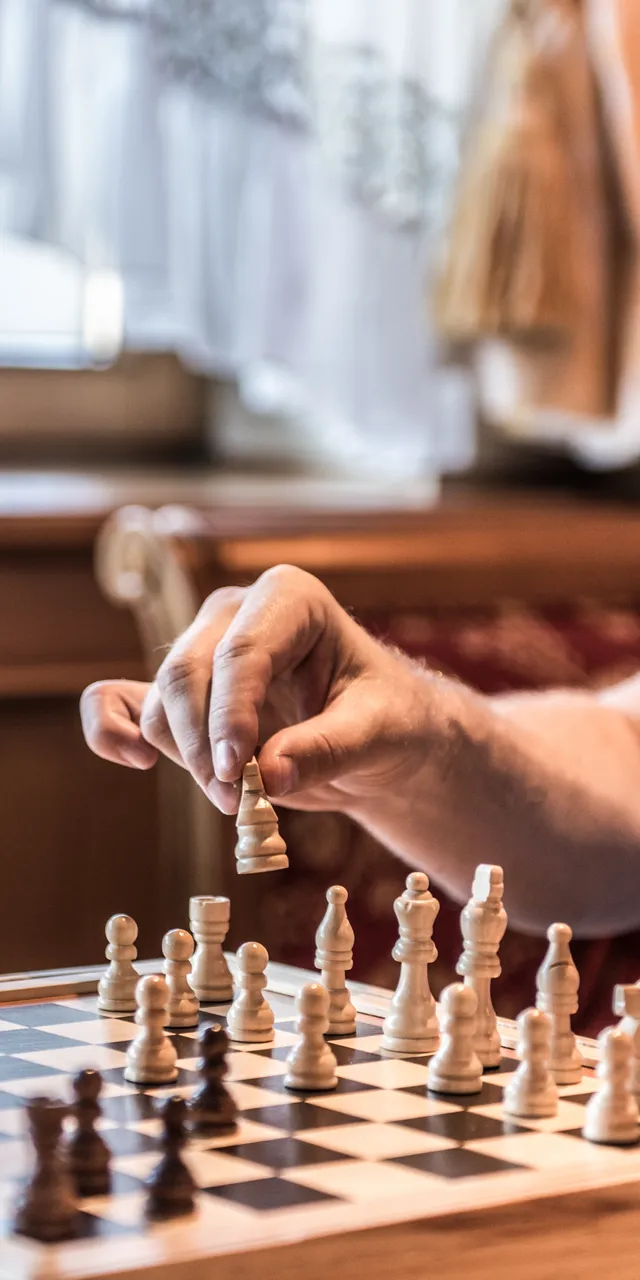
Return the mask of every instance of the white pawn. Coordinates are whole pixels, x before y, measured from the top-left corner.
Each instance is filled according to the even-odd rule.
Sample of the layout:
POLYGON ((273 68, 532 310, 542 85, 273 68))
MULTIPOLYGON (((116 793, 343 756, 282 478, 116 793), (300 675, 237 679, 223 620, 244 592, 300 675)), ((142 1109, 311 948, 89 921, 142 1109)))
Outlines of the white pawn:
POLYGON ((401 964, 400 978, 383 1027, 382 1049, 394 1053, 434 1053, 440 1040, 435 1001, 430 989, 427 965, 437 958, 437 950, 432 938, 434 923, 439 911, 439 903, 431 893, 427 874, 413 871, 407 878, 405 891, 395 900, 394 909, 399 925, 399 937, 392 952, 393 958, 401 964))
POLYGON ((296 998, 297 1019, 296 1029, 300 1037, 287 1059, 288 1070, 284 1080, 285 1087, 295 1090, 327 1091, 336 1087, 338 1082, 336 1057, 324 1039, 328 1027, 329 993, 321 983, 313 982, 303 985, 296 998))
POLYGON ((428 1075, 428 1090, 444 1094, 472 1094, 482 1092, 482 1065, 473 1047, 476 1028, 477 1000, 474 990, 459 983, 454 983, 445 988, 440 1003, 441 1013, 442 1045, 429 1064, 428 1075))
POLYGON ((498 950, 506 929, 507 915, 502 902, 504 879, 502 867, 482 863, 477 867, 473 881, 471 898, 461 913, 461 930, 463 938, 463 951, 455 971, 464 978, 464 984, 475 991, 478 1002, 478 1011, 474 1047, 484 1069, 499 1067, 501 1060, 501 1043, 491 997, 491 981, 501 974, 498 950))
POLYGON ((552 1024, 550 1069, 557 1085, 575 1084, 581 1082, 583 1062, 574 1034, 571 1029, 571 1017, 578 1009, 579 974, 572 958, 569 945, 572 937, 572 930, 566 923, 555 923, 550 926, 547 932, 549 946, 544 960, 537 973, 537 1007, 551 1016, 552 1024))
POLYGON ((155 974, 141 978, 136 987, 136 998, 138 1006, 135 1021, 141 1029, 131 1043, 127 1052, 124 1079, 139 1084, 168 1084, 176 1080, 178 1074, 176 1049, 163 1030, 166 1024, 169 999, 169 988, 163 975, 155 974))
POLYGON ((236 985, 236 994, 227 1017, 227 1029, 231 1040, 239 1042, 264 1042, 273 1040, 274 1013, 262 994, 268 982, 265 973, 269 958, 265 947, 256 942, 246 942, 238 950, 236 956, 237 966, 236 985))
POLYGON ((238 874, 250 874, 276 870, 289 867, 285 843, 279 833, 278 821, 274 810, 266 795, 257 761, 253 759, 244 767, 241 798, 237 819, 237 841, 235 849, 238 874))
POLYGON ((108 920, 105 930, 108 943, 105 954, 110 963, 108 968, 98 985, 98 1011, 104 1014, 133 1012, 136 1008, 136 986, 140 976, 131 963, 138 955, 134 944, 137 938, 138 928, 134 920, 126 914, 115 914, 108 920))
POLYGON ((356 1028, 356 1011, 351 1001, 349 991, 345 983, 345 973, 353 967, 354 932, 347 917, 345 904, 349 895, 344 887, 336 885, 329 888, 326 895, 328 907, 315 936, 316 950, 315 967, 321 971, 321 981, 329 993, 328 1033, 332 1035, 354 1035, 356 1028))
POLYGON ((551 1045, 552 1024, 549 1016, 539 1009, 529 1008, 522 1012, 517 1019, 519 1035, 517 1051, 522 1061, 509 1080, 503 1092, 503 1107, 505 1115, 516 1117, 542 1118, 556 1115, 558 1108, 558 1090, 549 1068, 551 1045))
POLYGON ((608 1027, 598 1037, 601 1055, 596 1074, 602 1082, 599 1091, 593 1094, 585 1109, 585 1118, 582 1133, 588 1141, 616 1145, 630 1145, 638 1140, 638 1105, 631 1091, 631 1071, 633 1048, 630 1037, 618 1027, 608 1027))
POLYGON ((166 933, 162 942, 162 951, 165 961, 163 968, 169 990, 168 1020, 166 1025, 172 1028, 185 1028, 198 1026, 199 1002, 188 982, 194 948, 194 943, 190 933, 182 929, 175 929, 166 933))
POLYGON ((636 1100, 640 1102, 640 986, 619 984, 614 987, 613 1012, 621 1018, 618 1028, 630 1037, 633 1048, 633 1060, 631 1084, 631 1088, 636 1100))
POLYGON ((188 982, 201 1003, 227 1002, 233 998, 233 980, 222 947, 229 928, 230 914, 230 902, 227 897, 203 895, 191 897, 189 904, 190 928, 197 945, 188 982))

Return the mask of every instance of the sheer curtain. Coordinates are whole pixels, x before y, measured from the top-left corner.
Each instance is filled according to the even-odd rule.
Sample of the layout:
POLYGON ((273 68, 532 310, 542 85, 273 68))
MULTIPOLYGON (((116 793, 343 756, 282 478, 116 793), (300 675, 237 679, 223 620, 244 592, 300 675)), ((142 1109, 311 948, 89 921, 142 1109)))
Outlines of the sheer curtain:
POLYGON ((455 171, 462 113, 500 0, 292 0, 63 0, 0 0, 0 229, 64 246, 94 271, 118 273, 124 284, 124 342, 137 349, 173 346, 195 367, 235 379, 247 404, 256 411, 287 416, 310 448, 349 465, 382 467, 400 475, 461 464, 470 452, 472 412, 470 391, 464 375, 443 365, 428 327, 424 276, 455 171))

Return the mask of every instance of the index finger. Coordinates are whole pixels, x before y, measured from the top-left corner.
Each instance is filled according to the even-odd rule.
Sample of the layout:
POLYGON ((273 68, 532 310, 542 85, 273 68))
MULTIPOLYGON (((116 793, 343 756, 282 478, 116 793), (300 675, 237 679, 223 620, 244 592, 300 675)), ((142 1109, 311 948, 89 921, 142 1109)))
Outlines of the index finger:
POLYGON ((240 778, 244 766, 256 752, 259 734, 259 719, 271 682, 288 668, 294 668, 308 656, 327 625, 326 590, 318 580, 304 571, 288 565, 280 565, 265 572, 248 591, 238 612, 215 649, 209 712, 209 731, 216 777, 222 781, 232 782, 240 778))

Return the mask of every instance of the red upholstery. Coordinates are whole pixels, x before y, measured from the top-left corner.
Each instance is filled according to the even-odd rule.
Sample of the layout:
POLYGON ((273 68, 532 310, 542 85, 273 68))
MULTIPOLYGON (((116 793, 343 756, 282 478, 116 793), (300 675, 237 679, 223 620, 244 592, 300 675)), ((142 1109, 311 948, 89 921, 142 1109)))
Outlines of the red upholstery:
MULTIPOLYGON (((373 631, 412 655, 486 693, 536 687, 601 685, 640 671, 640 604, 605 610, 588 602, 534 611, 509 601, 496 610, 439 614, 370 615, 360 619, 373 631)), ((326 885, 337 881, 346 885, 350 894, 349 914, 357 936, 353 977, 394 987, 398 969, 390 954, 397 930, 391 903, 403 887, 407 869, 360 829, 338 815, 281 814, 285 838, 295 852, 287 876, 270 876, 263 907, 270 924, 272 958, 307 966, 313 965, 313 931, 305 923, 322 918, 326 885)), ((581 1007, 573 1025, 587 1034, 594 1034, 610 1021, 612 984, 640 978, 640 933, 605 941, 575 943, 573 953, 581 975, 581 1007)), ((545 939, 531 939, 508 930, 501 948, 502 976, 493 986, 498 1013, 513 1017, 533 1000, 536 969, 545 951, 545 939)), ((434 933, 440 956, 431 970, 435 992, 452 979, 460 948, 459 909, 432 885, 442 904, 434 933)))

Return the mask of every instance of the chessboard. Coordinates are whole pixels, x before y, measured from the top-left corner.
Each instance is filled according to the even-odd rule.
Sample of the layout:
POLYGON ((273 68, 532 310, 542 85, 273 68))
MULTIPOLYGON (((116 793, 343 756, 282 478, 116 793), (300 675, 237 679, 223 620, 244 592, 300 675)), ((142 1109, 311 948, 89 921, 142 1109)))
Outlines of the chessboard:
MULTIPOLYGON (((174 1032, 180 1074, 176 1085, 160 1088, 130 1085, 122 1078, 126 1049, 135 1032, 132 1016, 98 1016, 92 978, 77 974, 66 982, 43 979, 21 985, 29 1001, 16 1004, 16 987, 6 989, 13 1002, 0 1006, 0 1277, 4 1280, 102 1280, 117 1276, 133 1280, 205 1280, 267 1275, 269 1252, 290 1245, 308 1280, 327 1275, 325 1266, 314 1262, 314 1246, 328 1239, 339 1242, 339 1257, 361 1255, 363 1233, 420 1222, 422 1231, 437 1219, 596 1188, 617 1188, 640 1179, 640 1149, 592 1145, 580 1136, 585 1104, 596 1086, 593 1071, 587 1067, 579 1084, 562 1088, 558 1114, 547 1120, 508 1121, 502 1118, 502 1089, 517 1064, 513 1051, 505 1047, 500 1068, 484 1075, 481 1093, 469 1098, 439 1097, 426 1091, 427 1059, 419 1056, 389 1057, 381 1049, 381 1024, 390 994, 355 983, 351 988, 358 1015, 355 1035, 330 1039, 338 1065, 338 1087, 329 1094, 296 1094, 284 1087, 285 1060, 295 1039, 293 994, 312 975, 271 964, 267 996, 277 1018, 273 1043, 230 1047, 228 1083, 240 1111, 237 1131, 227 1136, 190 1138, 185 1156, 199 1189, 196 1212, 187 1218, 153 1226, 144 1220, 145 1180, 158 1161, 161 1125, 155 1109, 158 1098, 178 1092, 188 1097, 196 1083, 197 1031, 174 1032), (82 1201, 75 1240, 48 1246, 11 1234, 12 1208, 28 1162, 23 1103, 42 1093, 70 1100, 71 1077, 83 1067, 97 1067, 104 1081, 102 1131, 113 1153, 111 1195, 82 1201)), ((200 1023, 225 1022, 228 1005, 203 1006, 200 1023)), ((513 1042, 513 1024, 501 1023, 505 1040, 513 1042)))

